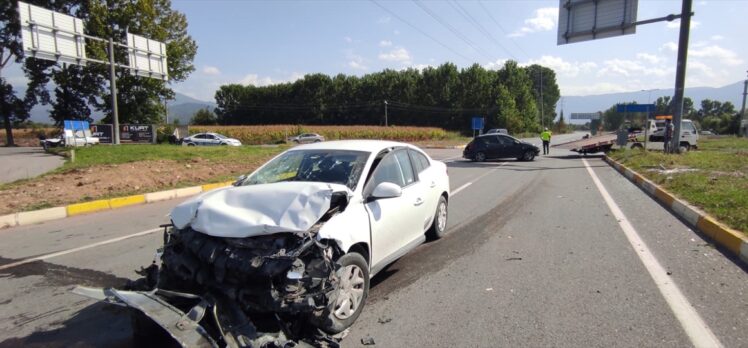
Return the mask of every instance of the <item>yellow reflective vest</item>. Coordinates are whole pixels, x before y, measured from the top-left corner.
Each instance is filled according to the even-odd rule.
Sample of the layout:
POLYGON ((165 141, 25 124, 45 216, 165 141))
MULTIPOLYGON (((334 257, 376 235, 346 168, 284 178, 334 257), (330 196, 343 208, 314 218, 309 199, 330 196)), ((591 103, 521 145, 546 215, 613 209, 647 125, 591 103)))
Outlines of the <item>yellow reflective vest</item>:
POLYGON ((540 136, 542 141, 550 141, 552 133, 550 132, 552 131, 543 131, 540 136))

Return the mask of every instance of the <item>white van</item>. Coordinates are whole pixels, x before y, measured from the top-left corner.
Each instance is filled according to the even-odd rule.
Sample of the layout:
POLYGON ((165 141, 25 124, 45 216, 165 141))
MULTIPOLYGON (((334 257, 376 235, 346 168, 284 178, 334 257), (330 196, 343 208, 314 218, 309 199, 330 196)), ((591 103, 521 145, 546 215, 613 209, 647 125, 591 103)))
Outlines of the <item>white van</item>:
MULTIPOLYGON (((650 120, 647 135, 646 148, 649 150, 664 150, 664 146, 665 120, 650 120)), ((698 148, 698 141, 699 135, 692 121, 686 119, 681 122, 681 129, 680 150, 683 152, 698 148)), ((645 145, 643 133, 636 141, 629 143, 629 148, 644 148, 645 145)))

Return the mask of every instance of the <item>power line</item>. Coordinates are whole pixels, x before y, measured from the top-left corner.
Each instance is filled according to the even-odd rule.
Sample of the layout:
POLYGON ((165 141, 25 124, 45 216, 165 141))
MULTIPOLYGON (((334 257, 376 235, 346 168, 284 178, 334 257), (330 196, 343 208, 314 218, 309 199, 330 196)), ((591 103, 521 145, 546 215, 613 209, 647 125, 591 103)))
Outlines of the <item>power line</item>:
POLYGON ((417 0, 413 0, 414 3, 435 20, 472 48, 477 52, 482 55, 489 60, 493 60, 488 53, 476 45, 467 37, 431 10, 426 6, 417 0))
POLYGON ((482 2, 481 0, 477 0, 478 4, 482 7, 484 11, 499 28, 504 34, 510 38, 510 40, 525 56, 529 58, 530 57, 527 53, 522 47, 518 45, 514 38, 509 37, 509 34, 506 31, 485 6, 482 2))
POLYGON ((492 41, 512 58, 516 60, 518 59, 503 45, 479 22, 458 2, 454 0, 448 1, 448 5, 449 4, 469 22, 481 32, 485 36, 492 41))
POLYGON ((379 3, 375 0, 369 0, 373 3, 391 15, 399 20, 417 31, 423 35, 429 38, 443 47, 447 49, 456 55, 461 57, 468 62, 472 62, 472 60, 456 50, 448 46, 440 41, 419 28, 404 19, 392 11, 388 9, 379 3))

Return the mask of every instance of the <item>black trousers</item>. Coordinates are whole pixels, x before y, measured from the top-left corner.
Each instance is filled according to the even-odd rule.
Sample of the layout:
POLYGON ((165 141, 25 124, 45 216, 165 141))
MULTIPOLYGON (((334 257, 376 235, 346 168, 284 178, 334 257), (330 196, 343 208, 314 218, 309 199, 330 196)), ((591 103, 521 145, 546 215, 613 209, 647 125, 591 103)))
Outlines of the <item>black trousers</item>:
POLYGON ((549 153, 549 145, 550 141, 543 140, 543 154, 545 155, 549 153))

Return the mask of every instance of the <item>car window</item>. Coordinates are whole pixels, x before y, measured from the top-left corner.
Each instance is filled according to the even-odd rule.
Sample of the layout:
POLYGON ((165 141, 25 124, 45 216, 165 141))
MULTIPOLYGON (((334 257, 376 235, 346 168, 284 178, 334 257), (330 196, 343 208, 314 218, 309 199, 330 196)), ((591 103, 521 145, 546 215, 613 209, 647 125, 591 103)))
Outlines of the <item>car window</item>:
POLYGON ((207 134, 206 133, 205 138, 210 140, 214 140, 217 138, 213 135, 207 134))
POLYGON ((498 144, 499 142, 496 136, 484 136, 486 137, 481 137, 483 140, 485 144, 498 144))
POLYGON ((296 150, 289 151, 274 159, 244 181, 242 185, 266 184, 284 181, 325 182, 345 185, 354 191, 358 182, 369 155, 368 152, 340 150, 296 150))
POLYGON ((196 134, 194 137, 194 138, 199 139, 205 139, 205 134, 199 133, 201 134, 196 134))
POLYGON ((511 145, 513 144, 513 140, 507 137, 503 136, 498 136, 498 142, 503 145, 511 145))
POLYGON ((400 165, 403 175, 403 179, 406 186, 412 184, 415 180, 415 176, 411 162, 407 152, 404 150, 396 151, 395 155, 400 165))
POLYGON ((391 182, 404 188, 405 184, 399 162, 394 154, 391 154, 384 157, 380 162, 375 170, 371 181, 370 182, 370 191, 378 185, 383 182, 391 182))
POLYGON ((424 170, 431 166, 430 165, 428 158, 424 155, 418 151, 412 149, 408 151, 411 153, 411 157, 418 173, 420 173, 424 170))

